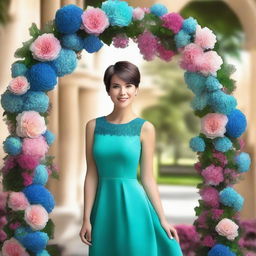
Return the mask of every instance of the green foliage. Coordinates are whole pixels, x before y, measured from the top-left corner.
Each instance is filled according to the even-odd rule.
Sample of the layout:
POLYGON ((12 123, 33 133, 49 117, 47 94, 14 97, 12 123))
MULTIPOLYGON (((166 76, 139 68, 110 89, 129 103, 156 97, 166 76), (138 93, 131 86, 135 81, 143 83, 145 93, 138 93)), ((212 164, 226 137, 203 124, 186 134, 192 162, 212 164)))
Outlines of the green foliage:
POLYGON ((18 192, 22 190, 24 187, 23 182, 23 178, 21 174, 23 170, 22 169, 18 167, 13 167, 15 168, 10 169, 6 175, 4 177, 2 182, 3 184, 4 191, 8 191, 9 190, 18 192))
POLYGON ((40 230, 43 232, 47 233, 47 234, 49 237, 49 239, 54 239, 54 231, 55 225, 51 219, 49 219, 44 229, 40 230))

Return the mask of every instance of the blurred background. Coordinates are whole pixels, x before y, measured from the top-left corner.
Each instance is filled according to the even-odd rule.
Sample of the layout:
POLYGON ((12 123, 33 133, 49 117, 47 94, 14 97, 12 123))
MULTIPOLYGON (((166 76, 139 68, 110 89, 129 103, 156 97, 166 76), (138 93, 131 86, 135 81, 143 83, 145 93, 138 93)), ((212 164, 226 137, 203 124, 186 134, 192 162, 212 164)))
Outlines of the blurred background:
MULTIPOLYGON (((199 118, 194 115, 189 103, 192 99, 192 92, 188 90, 183 78, 184 71, 178 67, 178 56, 168 63, 156 58, 150 62, 144 61, 136 45, 130 40, 128 49, 117 49, 111 45, 102 47, 97 53, 91 54, 84 51, 75 72, 70 75, 60 78, 55 89, 48 94, 52 103, 52 110, 48 127, 57 137, 48 154, 55 156, 55 163, 58 165, 60 180, 51 179, 46 186, 53 194, 56 202, 56 206, 50 216, 55 224, 55 239, 49 243, 58 243, 61 247, 64 255, 86 255, 88 247, 80 241, 79 232, 82 224, 83 210, 83 187, 86 171, 85 148, 85 126, 87 121, 96 117, 109 114, 113 108, 112 102, 106 92, 103 80, 103 75, 106 68, 117 61, 124 60, 131 61, 139 67, 142 77, 138 94, 134 103, 134 112, 155 125, 157 138, 156 143, 156 153, 154 159, 154 170, 166 216, 171 224, 192 224, 195 219, 194 207, 196 207, 199 197, 196 186, 201 181, 193 166, 197 160, 196 155, 189 147, 190 138, 199 134, 200 126, 199 118)), ((245 141, 245 146, 243 150, 251 155, 252 161, 251 170, 243 175, 243 180, 235 186, 238 191, 246 200, 241 215, 242 219, 256 218, 256 168, 255 164, 256 142, 256 120, 255 116, 256 102, 256 89, 253 79, 253 75, 256 71, 256 0, 198 1, 181 0, 177 1, 163 0, 133 0, 128 2, 131 6, 149 7, 155 3, 164 4, 170 12, 178 12, 185 18, 191 16, 195 18, 202 27, 207 26, 216 34, 218 41, 214 49, 230 64, 235 65, 236 70, 232 78, 237 81, 234 95, 238 102, 238 108, 246 115, 248 123, 247 130, 242 136, 245 141)), ((14 51, 30 38, 28 29, 33 21, 41 28, 46 22, 54 18, 56 10, 67 4, 76 4, 82 8, 100 1, 96 0, 85 1, 77 0, 0 0, 0 94, 4 92, 11 78, 10 66, 15 60, 14 51)), ((0 121, 0 138, 2 143, 9 134, 5 123, 0 121)), ((5 154, 1 147, 0 152, 0 165, 5 154)), ((2 107, 0 113, 4 113, 2 107)))

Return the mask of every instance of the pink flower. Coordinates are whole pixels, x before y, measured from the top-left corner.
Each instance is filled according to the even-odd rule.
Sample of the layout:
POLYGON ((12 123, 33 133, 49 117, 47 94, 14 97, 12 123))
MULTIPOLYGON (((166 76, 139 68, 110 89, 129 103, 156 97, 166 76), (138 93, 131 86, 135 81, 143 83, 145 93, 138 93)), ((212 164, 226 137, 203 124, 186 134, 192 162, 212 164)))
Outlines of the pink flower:
POLYGON ((4 230, 1 229, 0 232, 0 241, 2 242, 7 239, 7 235, 4 230))
POLYGON ((113 43, 114 47, 119 48, 125 48, 127 47, 129 42, 129 38, 125 35, 127 34, 122 33, 124 34, 120 34, 114 37, 113 38, 113 43))
POLYGON ((56 59, 59 55, 61 49, 61 45, 58 39, 51 33, 45 33, 42 35, 38 36, 36 40, 30 45, 30 49, 32 52, 33 58, 38 60, 41 61, 50 61, 56 59))
POLYGON ((236 179, 239 177, 240 173, 237 173, 237 171, 233 169, 227 168, 226 167, 223 171, 225 179, 225 184, 227 185, 234 184, 236 183, 236 179))
POLYGON ((22 192, 11 192, 8 199, 8 207, 15 211, 21 210, 25 210, 30 204, 27 199, 24 193, 22 192))
POLYGON ((217 208, 219 207, 219 194, 218 190, 212 187, 205 187, 201 189, 199 193, 202 197, 206 204, 212 207, 217 208))
POLYGON ((201 162, 198 162, 194 164, 194 167, 196 171, 200 174, 202 169, 201 168, 201 162))
POLYGON ((213 209, 211 210, 212 216, 212 218, 216 220, 218 220, 224 212, 224 210, 222 209, 213 209))
POLYGON ((28 155, 21 154, 17 156, 17 161, 19 165, 21 168, 29 170, 33 170, 39 163, 40 159, 38 157, 29 155, 28 155))
POLYGON ((82 16, 81 14, 83 28, 87 33, 97 35, 97 36, 101 33, 108 27, 110 23, 109 22, 108 17, 104 11, 99 8, 89 7, 91 8, 89 8, 83 12, 82 16))
POLYGON ((224 181, 224 179, 222 167, 218 166, 216 166, 213 164, 212 164, 201 171, 203 172, 201 173, 205 180, 205 183, 209 185, 218 185, 219 183, 224 181))
POLYGON ((44 133, 47 129, 44 117, 39 114, 38 112, 34 111, 30 110, 32 111, 24 111, 16 116, 17 124, 16 132, 18 136, 22 137, 26 137, 35 138, 44 133))
POLYGON ((240 150, 239 148, 240 151, 243 150, 244 146, 245 146, 245 142, 243 138, 238 138, 239 146, 240 144, 240 150))
POLYGON ((216 51, 212 51, 212 50, 204 53, 196 58, 196 65, 198 69, 202 74, 206 76, 211 75, 215 75, 217 70, 219 70, 220 69, 223 62, 222 58, 218 55, 216 51))
POLYGON ((142 20, 144 17, 145 13, 144 9, 140 7, 137 7, 133 9, 133 19, 136 20, 142 20))
POLYGON ((5 175, 6 174, 10 171, 9 170, 16 166, 16 163, 15 156, 13 156, 9 155, 4 161, 4 165, 2 169, 2 171, 5 175))
POLYGON ((197 224, 198 227, 201 228, 208 228, 207 223, 207 217, 208 211, 205 211, 201 213, 196 220, 197 224))
POLYGON ((49 148, 49 146, 46 141, 43 135, 38 136, 40 137, 34 138, 25 138, 23 139, 22 148, 22 153, 26 155, 36 156, 37 157, 41 159, 43 157, 44 157, 47 152, 49 148))
POLYGON ((2 228, 7 224, 7 220, 6 216, 1 216, 0 219, 0 228, 2 228))
POLYGON ((32 184, 33 183, 33 179, 32 174, 31 176, 28 172, 24 171, 25 172, 22 172, 23 181, 23 185, 26 186, 28 186, 32 184))
POLYGON ((2 252, 3 256, 29 256, 25 249, 16 239, 12 237, 11 239, 7 240, 3 243, 2 252))
POLYGON ((228 119, 226 115, 219 113, 209 113, 202 118, 201 119, 201 132, 206 135, 206 137, 213 139, 217 137, 223 137, 225 132, 226 132, 226 128, 225 127, 228 121, 228 119))
POLYGON ((221 166, 224 167, 228 162, 227 157, 221 152, 219 152, 214 149, 213 156, 215 158, 219 161, 221 166))
POLYGON ((7 200, 9 193, 4 191, 0 191, 0 210, 4 210, 6 207, 7 200))
POLYGON ((154 59, 156 53, 158 41, 156 37, 149 31, 145 31, 137 37, 137 41, 140 52, 145 60, 149 61, 154 59))
POLYGON ((167 61, 166 62, 170 61, 173 56, 175 55, 175 52, 174 51, 165 49, 163 45, 160 43, 158 43, 157 48, 157 56, 163 60, 167 61))
POLYGON ((198 24, 196 28, 195 38, 194 43, 195 43, 201 47, 205 49, 213 49, 216 42, 217 42, 215 34, 208 28, 207 27, 201 28, 202 27, 198 24))
POLYGON ((150 8, 146 7, 142 8, 144 11, 144 12, 148 14, 149 12, 150 14, 150 8))
POLYGON ((7 88, 9 91, 15 94, 20 95, 25 94, 30 87, 29 82, 28 82, 26 77, 24 76, 18 76, 13 79, 12 79, 7 88))
POLYGON ((25 213, 25 221, 30 225, 32 229, 36 230, 40 230, 43 229, 48 221, 48 213, 43 206, 39 205, 32 205, 26 208, 25 213))
POLYGON ((192 72, 196 72, 198 71, 197 60, 203 53, 203 49, 199 46, 193 43, 189 43, 191 44, 186 45, 181 53, 181 56, 180 67, 184 69, 192 72))
POLYGON ((174 13, 168 13, 161 16, 162 21, 163 19, 163 24, 162 26, 167 28, 171 30, 175 33, 178 33, 182 27, 183 21, 183 20, 182 16, 178 13, 172 12, 174 13))
POLYGON ((13 222, 15 223, 10 223, 9 225, 10 229, 15 230, 19 227, 21 226, 20 222, 13 222))
POLYGON ((211 235, 206 235, 208 236, 205 236, 202 242, 203 245, 209 247, 213 247, 215 245, 216 241, 211 235))
POLYGON ((216 226, 215 229, 218 233, 219 235, 224 236, 229 240, 234 240, 238 235, 238 230, 239 226, 234 222, 231 220, 227 218, 223 218, 216 226))

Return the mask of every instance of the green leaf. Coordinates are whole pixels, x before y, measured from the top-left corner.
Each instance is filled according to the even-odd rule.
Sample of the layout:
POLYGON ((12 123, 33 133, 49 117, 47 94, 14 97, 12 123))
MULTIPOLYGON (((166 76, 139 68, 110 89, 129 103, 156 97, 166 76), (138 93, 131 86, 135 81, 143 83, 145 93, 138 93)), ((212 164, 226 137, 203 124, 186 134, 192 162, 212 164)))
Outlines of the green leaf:
POLYGON ((37 38, 40 34, 40 30, 38 29, 36 24, 34 23, 32 23, 31 27, 29 29, 30 34, 33 38, 37 38))
POLYGON ((22 47, 17 49, 15 52, 14 56, 17 58, 24 58, 29 55, 30 51, 29 48, 31 44, 34 40, 34 38, 31 39, 27 41, 22 43, 23 45, 22 47))

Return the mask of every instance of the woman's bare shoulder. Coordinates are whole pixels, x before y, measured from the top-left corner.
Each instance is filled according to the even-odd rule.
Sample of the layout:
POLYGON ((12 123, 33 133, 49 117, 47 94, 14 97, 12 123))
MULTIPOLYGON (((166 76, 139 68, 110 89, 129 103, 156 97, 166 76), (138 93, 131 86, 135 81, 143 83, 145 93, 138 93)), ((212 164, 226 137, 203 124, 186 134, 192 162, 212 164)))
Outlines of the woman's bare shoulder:
POLYGON ((150 136, 154 135, 155 131, 155 127, 151 122, 146 120, 143 124, 142 126, 141 133, 141 137, 142 141, 149 136, 150 136))

